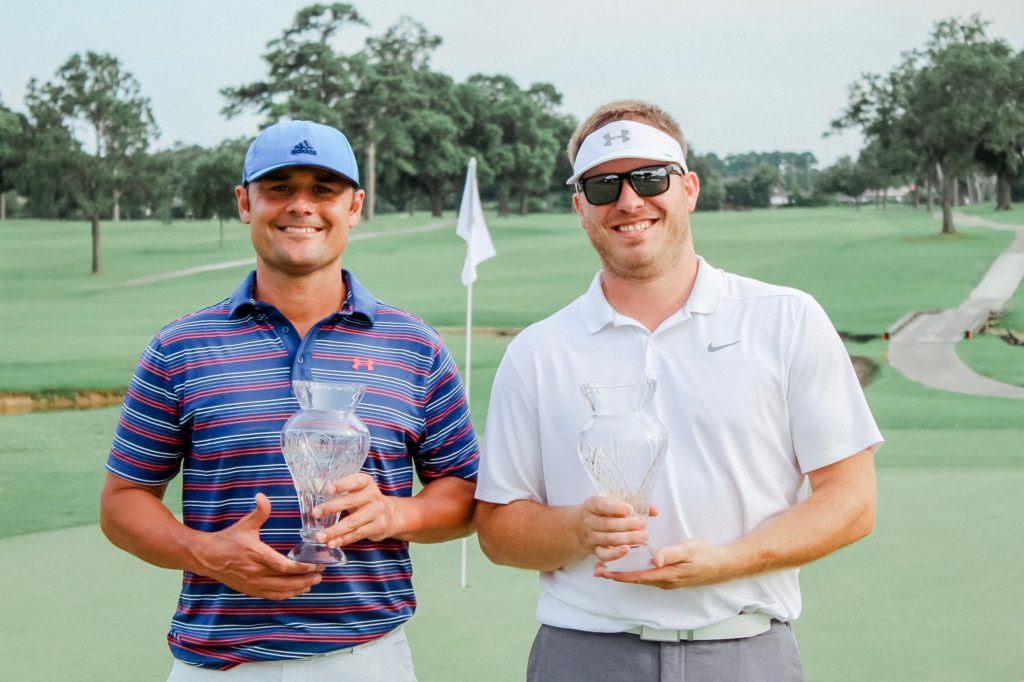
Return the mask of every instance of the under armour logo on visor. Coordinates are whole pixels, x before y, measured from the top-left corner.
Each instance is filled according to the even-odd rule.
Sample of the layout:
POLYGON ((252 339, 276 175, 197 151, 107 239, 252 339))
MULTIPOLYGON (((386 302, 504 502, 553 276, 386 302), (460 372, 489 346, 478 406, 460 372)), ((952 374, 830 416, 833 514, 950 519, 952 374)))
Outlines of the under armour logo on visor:
POLYGON ((620 135, 616 135, 614 136, 607 132, 603 137, 605 140, 605 146, 611 146, 613 141, 618 139, 624 143, 630 141, 629 131, 623 128, 620 135))
POLYGON ((317 155, 317 153, 307 140, 303 140, 302 142, 296 145, 292 149, 291 154, 302 154, 317 155))
POLYGON ((359 369, 365 367, 369 371, 374 371, 374 361, 370 359, 355 358, 352 362, 352 369, 359 369))

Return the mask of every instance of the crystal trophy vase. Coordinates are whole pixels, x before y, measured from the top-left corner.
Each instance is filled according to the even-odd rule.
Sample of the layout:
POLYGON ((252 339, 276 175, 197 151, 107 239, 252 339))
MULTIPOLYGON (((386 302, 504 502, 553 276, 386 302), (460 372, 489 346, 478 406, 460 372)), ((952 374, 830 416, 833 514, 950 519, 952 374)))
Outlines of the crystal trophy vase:
POLYGON ((331 483, 360 470, 367 456, 370 443, 369 431, 353 411, 366 389, 364 385, 303 380, 295 380, 292 388, 302 408, 285 423, 281 436, 282 451, 298 496, 302 525, 300 533, 302 541, 289 552, 288 557, 298 562, 324 564, 344 564, 347 560, 343 551, 317 542, 316 535, 338 522, 340 513, 314 518, 313 508, 335 497, 325 492, 331 483))
MULTIPOLYGON (((657 475, 667 449, 668 434, 661 422, 647 411, 657 385, 653 379, 593 382, 582 385, 581 390, 592 410, 592 415, 580 434, 578 452, 581 460, 599 495, 620 499, 631 505, 635 515, 646 518, 649 513, 649 488, 657 475)), ((646 545, 632 547, 626 556, 604 565, 611 571, 632 571, 652 568, 653 551, 646 545)))

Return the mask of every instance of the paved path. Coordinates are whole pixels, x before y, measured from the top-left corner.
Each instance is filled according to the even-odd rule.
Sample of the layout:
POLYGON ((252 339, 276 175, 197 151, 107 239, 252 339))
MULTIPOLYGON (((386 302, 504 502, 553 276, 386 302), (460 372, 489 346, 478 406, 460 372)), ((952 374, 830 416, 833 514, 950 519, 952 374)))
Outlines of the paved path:
MULTIPOLYGON (((241 267, 253 268, 255 264, 255 258, 238 259, 173 271, 159 273, 125 281, 103 285, 95 288, 102 289, 141 285, 164 280, 184 277, 204 272, 241 267)), ((349 242, 391 236, 402 236, 410 234, 435 231, 448 227, 454 227, 454 220, 442 220, 429 223, 415 228, 390 230, 378 232, 357 232, 349 238, 349 242)))
POLYGON ((992 222, 981 218, 957 213, 954 218, 958 225, 976 226, 1015 232, 1017 236, 1009 248, 997 258, 978 285, 957 309, 918 313, 893 335, 888 350, 889 364, 910 379, 933 388, 972 395, 1024 399, 1024 387, 1005 384, 977 374, 962 362, 955 351, 955 345, 986 322, 990 312, 1001 309, 1016 290, 1024 277, 1024 227, 992 222))

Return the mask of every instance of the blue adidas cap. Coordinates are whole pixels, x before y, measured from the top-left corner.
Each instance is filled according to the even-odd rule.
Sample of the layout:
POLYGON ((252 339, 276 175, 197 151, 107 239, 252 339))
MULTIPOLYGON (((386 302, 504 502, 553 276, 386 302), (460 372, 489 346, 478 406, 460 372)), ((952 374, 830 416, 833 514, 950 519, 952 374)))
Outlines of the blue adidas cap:
POLYGON ((322 168, 343 177, 359 188, 359 175, 355 155, 349 142, 342 132, 332 127, 313 122, 296 120, 278 123, 263 130, 250 145, 243 164, 242 185, 247 184, 276 169, 293 166, 306 166, 322 168))

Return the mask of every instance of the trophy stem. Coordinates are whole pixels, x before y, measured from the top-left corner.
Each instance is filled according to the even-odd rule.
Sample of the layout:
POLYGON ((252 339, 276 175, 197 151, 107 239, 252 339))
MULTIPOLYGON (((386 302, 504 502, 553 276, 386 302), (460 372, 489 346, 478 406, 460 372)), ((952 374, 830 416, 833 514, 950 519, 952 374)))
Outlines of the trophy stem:
POLYGON ((653 561, 653 551, 647 544, 630 547, 629 551, 625 556, 610 562, 606 562, 604 566, 606 570, 616 572, 627 572, 648 570, 655 567, 653 561))
POLYGON ((347 558, 344 553, 340 548, 332 548, 325 545, 316 543, 302 542, 294 547, 287 555, 288 558, 298 562, 305 563, 333 565, 342 565, 347 563, 347 558))

